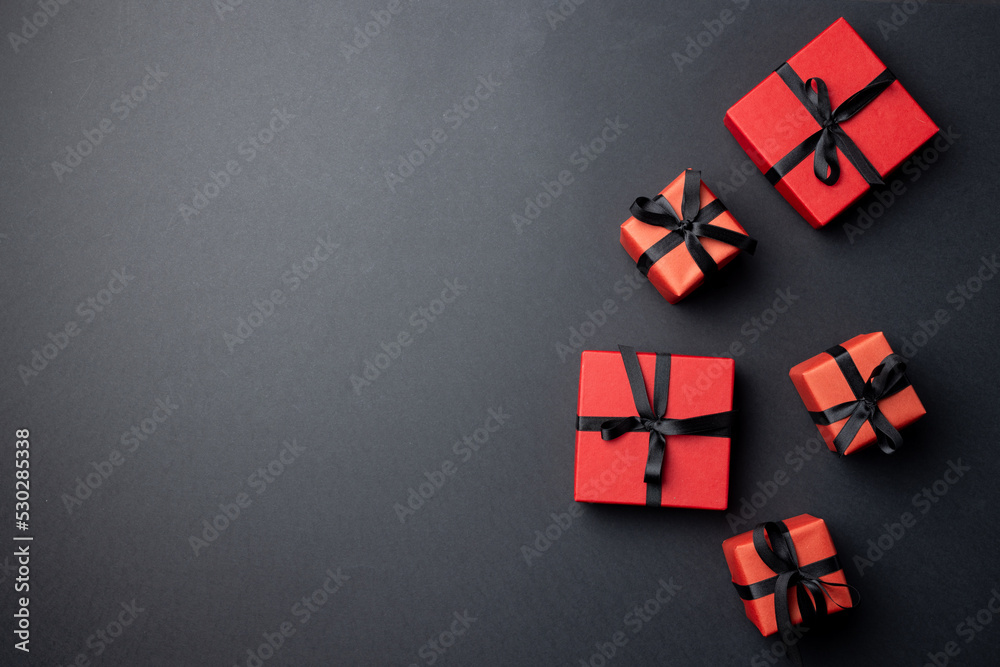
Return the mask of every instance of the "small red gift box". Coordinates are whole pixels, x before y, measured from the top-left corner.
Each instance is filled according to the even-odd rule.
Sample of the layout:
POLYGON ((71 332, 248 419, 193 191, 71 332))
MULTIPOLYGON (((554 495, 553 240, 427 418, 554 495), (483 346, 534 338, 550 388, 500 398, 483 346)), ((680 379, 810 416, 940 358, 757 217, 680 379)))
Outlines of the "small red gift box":
POLYGON ((804 586, 813 602, 806 604, 806 617, 816 616, 816 609, 824 609, 827 614, 852 606, 852 598, 831 537, 823 520, 807 514, 803 514, 784 521, 758 525, 755 529, 725 540, 722 545, 733 583, 743 601, 747 616, 765 637, 802 623, 804 619, 797 588, 804 586), (783 577, 788 611, 783 618, 778 616, 775 595, 780 592, 779 575, 796 570, 796 575, 783 577), (769 566, 761 554, 754 538, 755 532, 769 562, 769 566))
POLYGON ((823 227, 865 193, 871 185, 882 185, 881 177, 891 172, 939 129, 849 24, 841 17, 728 110, 724 122, 737 141, 773 185, 814 228, 823 227), (829 185, 820 178, 833 180, 829 185))
POLYGON ((789 375, 829 449, 847 455, 877 442, 889 454, 901 444, 898 431, 927 413, 905 375, 905 363, 901 356, 895 355, 881 331, 857 336, 793 367, 789 375))
POLYGON ((704 282, 705 276, 730 262, 742 249, 752 255, 756 245, 722 203, 700 179, 700 172, 688 169, 672 182, 654 199, 638 198, 632 208, 633 215, 620 226, 620 242, 640 270, 669 303, 677 303, 704 282))
POLYGON ((645 353, 636 354, 630 348, 622 347, 621 352, 582 351, 581 359, 576 446, 574 494, 575 501, 719 509, 727 507, 734 366, 733 359, 645 353), (639 410, 637 404, 651 396, 652 401, 639 410), (658 474, 661 481, 645 482, 658 474))

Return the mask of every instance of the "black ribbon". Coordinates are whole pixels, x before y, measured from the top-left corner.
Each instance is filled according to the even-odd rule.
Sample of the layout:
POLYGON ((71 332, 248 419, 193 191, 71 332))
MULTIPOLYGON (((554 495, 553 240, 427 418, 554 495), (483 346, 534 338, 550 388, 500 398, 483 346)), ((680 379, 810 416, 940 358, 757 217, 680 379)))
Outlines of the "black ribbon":
MULTIPOLYGON (((804 624, 808 624, 827 615, 826 597, 830 595, 825 587, 832 586, 846 587, 853 592, 853 588, 847 585, 824 581, 820 578, 842 570, 836 555, 805 565, 800 565, 792 538, 784 521, 759 523, 752 532, 755 550, 763 562, 775 573, 774 577, 749 585, 733 584, 743 600, 753 600, 773 594, 776 620, 781 639, 786 645, 789 658, 797 665, 803 664, 797 646, 789 640, 793 626, 788 600, 788 591, 794 585, 799 608, 804 624)), ((831 601, 839 607, 844 608, 830 596, 831 601)))
POLYGON ((766 172, 765 176, 771 184, 775 185, 810 154, 814 154, 814 175, 826 185, 833 185, 838 181, 840 174, 838 147, 859 172, 869 185, 884 185, 879 173, 839 124, 852 117, 878 96, 896 80, 891 71, 885 69, 869 83, 832 110, 826 84, 821 78, 813 77, 804 82, 787 62, 775 70, 821 127, 794 148, 766 172))
POLYGON ((809 412, 815 424, 828 425, 849 417, 834 440, 834 445, 838 453, 843 455, 865 422, 869 422, 875 431, 879 448, 888 455, 894 452, 902 445, 902 436, 881 411, 877 402, 908 387, 910 383, 905 374, 906 364, 903 358, 895 354, 888 355, 872 372, 867 381, 863 380, 859 370, 847 350, 838 345, 826 350, 836 361, 856 398, 822 411, 809 412))
POLYGON ((655 263, 683 242, 699 268, 706 277, 718 270, 718 265, 702 245, 699 237, 715 239, 754 255, 757 241, 744 234, 709 224, 713 220, 728 209, 717 198, 700 209, 701 171, 687 169, 685 176, 680 216, 665 197, 658 195, 652 199, 641 197, 637 198, 630 208, 632 216, 644 223, 665 228, 671 232, 644 252, 636 263, 638 268, 645 276, 655 263))
POLYGON ((638 416, 618 417, 595 417, 577 416, 577 431, 601 431, 603 440, 610 441, 626 433, 649 431, 649 449, 644 475, 644 482, 647 486, 646 504, 657 506, 661 504, 662 471, 665 452, 665 437, 672 435, 697 435, 717 437, 730 437, 735 411, 717 413, 682 419, 667 418, 663 416, 666 412, 669 382, 671 355, 657 352, 656 357, 652 408, 650 405, 637 355, 632 347, 620 345, 619 349, 622 357, 638 416))

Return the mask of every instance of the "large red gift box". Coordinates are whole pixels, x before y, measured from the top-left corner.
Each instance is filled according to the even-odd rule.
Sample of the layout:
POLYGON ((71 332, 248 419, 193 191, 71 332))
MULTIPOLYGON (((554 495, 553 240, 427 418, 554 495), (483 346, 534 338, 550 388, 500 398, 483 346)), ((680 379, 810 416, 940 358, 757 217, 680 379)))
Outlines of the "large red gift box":
MULTIPOLYGON (((664 255, 656 251, 659 245, 667 236, 678 233, 662 227, 644 223, 634 217, 629 217, 620 227, 620 242, 628 254, 660 294, 671 304, 675 304, 688 295, 704 282, 705 276, 683 242, 671 249, 664 255), (651 265, 646 264, 651 255, 653 261, 651 265)), ((746 231, 699 177, 699 209, 703 210, 710 205, 722 210, 706 224, 746 235, 746 231)), ((718 268, 725 266, 740 253, 740 248, 713 238, 702 238, 701 243, 718 268)), ((659 193, 667 200, 676 213, 682 211, 684 188, 689 171, 685 171, 659 193)))
MULTIPOLYGON (((794 546, 798 567, 808 574, 828 585, 823 587, 827 594, 826 605, 827 613, 833 613, 852 606, 852 599, 843 570, 835 559, 836 549, 824 521, 806 513, 783 521, 794 546)), ((734 584, 740 592, 747 616, 765 637, 778 632, 773 586, 764 584, 778 574, 761 559, 754 544, 752 530, 725 540, 722 545, 734 584), (758 597, 746 589, 754 584, 770 589, 772 593, 758 597)), ((788 606, 791 624, 797 625, 803 622, 794 584, 788 588, 788 606)), ((768 544, 774 547, 769 537, 768 544)))
MULTIPOLYGON (((812 413, 820 412, 842 403, 854 401, 858 398, 834 355, 826 351, 794 366, 789 373, 791 379, 808 410, 812 413)), ((867 380, 871 374, 893 351, 882 332, 875 332, 857 336, 831 350, 843 349, 857 368, 861 381, 867 380)), ((905 388, 877 400, 877 408, 895 429, 901 429, 925 415, 926 411, 913 388, 906 383, 905 388)), ((842 453, 847 455, 877 442, 877 435, 871 424, 866 421, 842 453)), ((831 451, 838 451, 835 441, 848 419, 846 418, 829 424, 817 423, 817 428, 831 451)))
MULTIPOLYGON (((649 432, 628 432, 610 441, 603 441, 601 431, 577 430, 574 495, 575 501, 641 505, 648 504, 644 474, 650 442, 649 432)), ((666 437, 660 506, 684 507, 721 510, 727 507, 729 474, 730 438, 705 435, 670 435, 666 437)), ((678 419, 732 411, 735 361, 728 358, 670 355, 669 386, 665 417, 678 419)), ((621 354, 615 351, 582 351, 577 416, 611 418, 634 416, 638 414, 621 354)), ((637 353, 647 395, 653 397, 656 357, 655 353, 637 353)))
MULTIPOLYGON (((822 127, 777 70, 726 111, 724 123, 751 159, 799 213, 815 228, 823 227, 866 192, 870 185, 839 146, 835 149, 840 165, 839 179, 832 185, 825 184, 814 173, 814 153, 810 153, 779 180, 771 168, 822 127)), ((937 132, 938 128, 896 79, 839 126, 877 172, 874 178, 887 175, 937 132)), ((885 66, 847 22, 842 17, 786 62, 802 85, 814 78, 820 78, 828 89, 830 110, 835 110, 843 103, 882 75, 894 79, 885 66)), ((819 95, 818 84, 799 89, 802 96, 819 95)))

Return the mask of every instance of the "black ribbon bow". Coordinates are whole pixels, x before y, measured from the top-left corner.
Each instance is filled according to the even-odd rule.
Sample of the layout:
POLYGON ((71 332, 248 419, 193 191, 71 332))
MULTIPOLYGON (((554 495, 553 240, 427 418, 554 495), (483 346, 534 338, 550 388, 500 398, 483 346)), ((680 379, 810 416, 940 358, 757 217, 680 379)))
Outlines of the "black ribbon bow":
POLYGON ((878 402, 910 386, 910 382, 905 374, 906 361, 897 354, 888 354, 872 372, 867 381, 863 380, 859 370, 847 350, 838 345, 826 350, 836 361, 856 398, 821 411, 809 412, 815 424, 828 425, 848 418, 833 442, 838 453, 843 455, 865 422, 870 423, 875 432, 880 449, 887 454, 895 452, 902 444, 902 436, 879 409, 878 402))
POLYGON ((852 117, 878 96, 896 80, 891 71, 885 69, 869 83, 832 110, 826 83, 820 77, 813 77, 804 82, 787 62, 775 70, 821 127, 803 141, 769 169, 765 175, 771 184, 775 185, 810 154, 814 153, 814 175, 826 185, 833 185, 838 181, 840 174, 838 147, 855 167, 869 185, 884 185, 879 173, 839 124, 852 117))
POLYGON ((826 596, 839 607, 846 608, 833 600, 826 589, 830 586, 845 587, 852 591, 852 604, 854 603, 853 586, 823 581, 820 577, 842 570, 836 555, 805 565, 800 565, 793 541, 786 525, 781 521, 760 523, 752 531, 753 543, 758 556, 775 573, 774 577, 748 585, 733 584, 743 600, 752 600, 764 597, 773 593, 776 621, 781 639, 786 644, 788 657, 797 665, 803 665, 797 646, 790 638, 793 625, 788 600, 788 590, 795 586, 799 610, 804 624, 809 624, 827 615, 826 596))
POLYGON ((727 210, 720 200, 716 199, 700 209, 701 171, 686 169, 680 216, 665 197, 658 195, 652 199, 641 197, 637 198, 630 208, 632 216, 644 223, 665 228, 671 232, 644 252, 636 263, 638 268, 645 276, 655 263, 683 242, 697 265, 706 277, 718 270, 718 265, 702 245, 700 237, 714 239, 735 247, 752 255, 756 250, 757 241, 744 234, 710 224, 711 221, 727 210))
POLYGON ((603 441, 610 441, 626 433, 649 431, 649 449, 644 475, 644 482, 647 486, 646 505, 661 505, 661 492, 666 436, 675 435, 697 435, 719 437, 730 437, 735 411, 717 413, 682 419, 667 418, 663 416, 666 412, 668 392, 671 355, 657 352, 656 357, 652 408, 649 401, 637 355, 632 347, 620 345, 619 349, 623 360, 638 416, 618 417, 590 417, 578 416, 577 429, 585 431, 601 431, 603 441))

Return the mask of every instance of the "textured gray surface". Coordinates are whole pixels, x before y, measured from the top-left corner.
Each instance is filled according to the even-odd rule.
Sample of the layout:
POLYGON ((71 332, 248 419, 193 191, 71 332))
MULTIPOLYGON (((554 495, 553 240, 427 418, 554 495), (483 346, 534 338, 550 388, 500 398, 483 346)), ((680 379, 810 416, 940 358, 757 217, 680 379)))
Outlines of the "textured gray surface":
MULTIPOLYGON (((760 638, 731 587, 720 544, 733 531, 723 512, 591 506, 569 520, 578 362, 572 330, 598 320, 585 347, 722 355, 738 342, 736 401, 742 415, 732 451, 731 510, 783 470, 788 479, 747 524, 809 512, 827 520, 863 605, 803 640, 806 664, 922 664, 953 641, 961 664, 994 665, 1000 646, 999 626, 959 626, 991 600, 999 583, 996 494, 998 280, 965 297, 957 292, 997 250, 997 10, 991 7, 911 3, 912 16, 887 3, 585 3, 556 23, 556 2, 352 4, 244 2, 227 9, 203 0, 184 3, 67 3, 30 37, 0 47, 4 94, 0 244, 3 537, 12 537, 14 429, 31 430, 31 654, 13 651, 13 551, 3 561, 4 664, 179 665, 250 665, 266 634, 280 647, 264 664, 579 665, 621 632, 612 664, 768 664, 773 640, 760 638), (738 176, 747 159, 721 123, 726 108, 841 14, 847 18, 937 123, 956 137, 933 163, 896 173, 904 191, 859 235, 856 208, 823 231, 813 231, 758 174, 738 176), (915 339, 910 376, 929 412, 893 458, 870 452, 843 460, 802 450, 815 432, 786 374, 792 365, 857 333, 882 329, 897 350, 915 339), (633 198, 657 192, 686 166, 697 168, 761 246, 755 257, 735 260, 719 281, 674 308, 640 282, 616 237, 633 198), (854 563, 906 511, 916 520, 870 568, 854 563), (958 460, 970 469, 934 503, 918 497, 958 460), (636 615, 664 580, 680 587, 656 614, 636 615), (614 140, 592 160, 579 149, 617 121, 614 140), (529 223, 514 220, 547 189, 560 194, 529 223), (767 310, 784 289, 796 298, 775 320, 767 310), (558 537, 531 559, 524 552, 547 530, 558 537), (689 39, 709 44, 678 68, 689 39), (34 351, 55 357, 27 375, 34 351), (78 162, 65 148, 96 142, 78 162)), ((2 32, 20 32, 39 8, 34 2, 10 2, 0 12, 2 32)))

